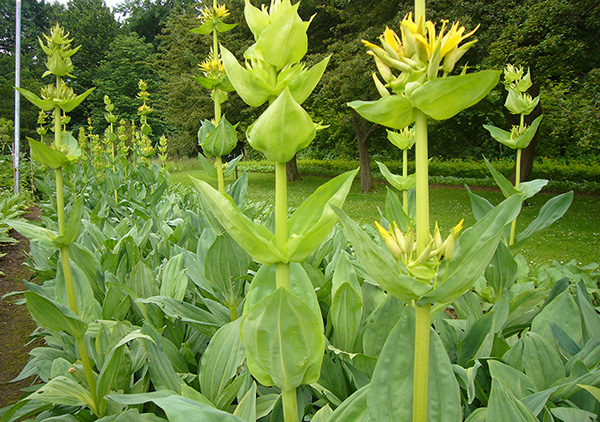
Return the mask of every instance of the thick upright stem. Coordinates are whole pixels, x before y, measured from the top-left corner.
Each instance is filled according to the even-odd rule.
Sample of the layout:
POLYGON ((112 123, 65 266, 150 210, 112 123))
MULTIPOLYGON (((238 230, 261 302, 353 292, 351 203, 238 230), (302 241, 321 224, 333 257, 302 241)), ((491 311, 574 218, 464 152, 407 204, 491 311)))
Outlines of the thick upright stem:
MULTIPOLYGON (((287 221, 287 184, 286 163, 280 163, 274 163, 276 168, 275 177, 275 232, 276 246, 278 250, 283 251, 288 234, 287 221)), ((289 264, 285 263, 276 263, 276 272, 277 286, 289 289, 289 264)))
POLYGON ((298 414, 297 399, 296 390, 294 389, 290 391, 282 391, 282 402, 285 422, 294 422, 298 421, 298 414))
MULTIPOLYGON (((522 149, 517 149, 517 154, 515 166, 515 187, 518 191, 520 187, 520 177, 521 161, 521 157, 522 149)), ((510 236, 509 245, 513 245, 515 241, 516 233, 516 227, 517 217, 511 222, 511 229, 510 236)))
MULTIPOLYGON (((408 150, 404 148, 403 153, 403 177, 405 181, 408 176, 408 150)), ((404 189, 403 194, 403 208, 404 212, 408 215, 408 191, 404 189)))
POLYGON ((427 422, 428 386, 429 353, 430 333, 430 319, 431 305, 427 304, 423 306, 415 305, 415 313, 416 317, 415 330, 414 369, 413 392, 413 422, 427 422))
POLYGON ((427 116, 419 110, 415 110, 416 124, 416 135, 415 156, 416 178, 416 205, 417 225, 416 229, 417 239, 417 256, 427 247, 429 239, 429 196, 428 173, 428 155, 427 132, 427 116))
POLYGON ((217 180, 218 188, 219 192, 224 193, 225 193, 224 182, 223 165, 221 156, 216 156, 215 164, 217 172, 217 180))

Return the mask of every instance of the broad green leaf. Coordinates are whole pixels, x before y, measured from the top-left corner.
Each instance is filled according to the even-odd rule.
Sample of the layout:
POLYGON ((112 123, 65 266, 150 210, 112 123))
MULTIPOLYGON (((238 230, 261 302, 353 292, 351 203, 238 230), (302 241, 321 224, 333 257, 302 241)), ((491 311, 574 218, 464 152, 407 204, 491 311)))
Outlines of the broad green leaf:
POLYGON ((577 285, 577 291, 576 300, 581 316, 582 324, 583 344, 587 344, 592 339, 600 336, 600 317, 596 311, 588 298, 587 291, 584 282, 580 281, 577 285))
POLYGON ((424 295, 431 290, 431 286, 399 272, 397 264, 394 260, 389 251, 375 244, 373 240, 352 220, 343 211, 338 208, 333 208, 339 217, 351 243, 360 261, 374 281, 380 285, 383 289, 402 300, 406 300, 417 299, 424 295))
POLYGON ((212 21, 208 21, 204 23, 199 27, 197 28, 190 29, 190 33, 191 32, 202 35, 210 34, 213 31, 214 27, 214 22, 212 21))
POLYGON ((27 237, 30 242, 34 242, 42 247, 51 251, 56 250, 55 240, 58 238, 58 234, 55 232, 24 220, 5 220, 3 222, 24 236, 27 237))
POLYGON ((209 176, 211 180, 216 180, 217 178, 217 172, 214 166, 209 162, 205 156, 199 153, 198 155, 198 159, 202 167, 205 172, 209 176))
POLYGON ((534 196, 538 193, 548 184, 548 180, 544 179, 535 179, 530 181, 520 183, 519 189, 523 194, 525 200, 530 198, 534 196))
POLYGON ((367 405, 367 401, 369 389, 369 385, 366 385, 357 391, 340 405, 333 413, 328 420, 328 422, 371 422, 371 420, 367 405))
POLYGON ((288 233, 289 238, 286 242, 284 247, 285 253, 290 261, 298 262, 307 258, 325 239, 330 233, 338 219, 332 207, 342 207, 359 169, 345 173, 329 181, 320 187, 303 202, 288 220, 288 233))
POLYGON ((393 95, 374 101, 354 101, 347 104, 352 108, 361 116, 367 120, 390 128, 399 130, 403 129, 409 125, 414 121, 414 115, 413 108, 409 100, 403 95, 393 95))
POLYGON ((577 408, 558 407, 549 410, 553 415, 559 419, 564 422, 593 422, 597 420, 597 414, 581 409, 577 408))
POLYGON ((537 388, 531 378, 522 372, 515 368, 499 361, 493 360, 489 360, 488 362, 491 378, 499 381, 509 389, 510 389, 512 395, 521 400, 537 388))
POLYGON ((215 402, 220 393, 223 391, 231 379, 235 376, 238 369, 242 364, 245 358, 245 352, 240 339, 240 326, 241 318, 222 326, 213 336, 202 358, 199 374, 199 380, 202 393, 212 402, 215 402))
POLYGON ((32 317, 42 326, 52 330, 62 331, 70 334, 77 338, 82 338, 87 328, 87 324, 78 317, 74 312, 67 308, 36 293, 30 291, 25 293, 25 297, 27 302, 27 307, 32 317))
POLYGON ((528 332, 523 339, 523 352, 522 359, 525 372, 534 382, 537 390, 540 391, 550 388, 555 382, 565 377, 565 368, 559 355, 550 342, 534 332, 528 332))
POLYGON ((54 110, 55 104, 53 100, 48 100, 42 99, 33 93, 25 89, 21 88, 14 88, 28 100, 36 106, 41 109, 45 111, 49 111, 54 110))
POLYGON ((397 193, 387 187, 386 188, 387 192, 386 194, 384 215, 388 222, 395 222, 403 232, 409 231, 412 221, 406 213, 403 208, 403 206, 397 193))
POLYGON ((256 422, 257 418, 256 413, 256 409, 257 387, 255 382, 253 382, 252 386, 244 396, 239 402, 234 412, 234 415, 239 417, 244 420, 248 422, 256 422))
POLYGON ((518 148, 523 149, 528 147, 531 141, 534 137, 537 131, 543 117, 542 114, 535 119, 525 133, 521 134, 515 141, 515 147, 518 148))
POLYGON ((514 252, 520 249, 525 242, 534 234, 546 228, 562 217, 566 212, 571 204, 573 199, 573 192, 571 191, 554 197, 544 204, 540 210, 539 214, 528 226, 525 230, 517 235, 515 239, 515 243, 511 246, 511 252, 514 252))
POLYGON ((89 89, 83 93, 69 100, 63 101, 59 104, 60 108, 65 112, 68 113, 78 106, 82 102, 95 90, 95 87, 89 89))
POLYGON ((201 145, 205 154, 209 156, 224 156, 228 154, 236 147, 238 140, 237 141, 236 126, 238 125, 233 125, 223 116, 216 127, 209 133, 204 141, 201 145))
POLYGON ((163 296, 171 297, 178 300, 182 300, 184 299, 188 284, 188 279, 185 274, 184 261, 184 256, 182 252, 170 258, 167 262, 162 271, 162 279, 160 287, 160 295, 163 296))
POLYGON ((497 171, 489 161, 484 157, 485 163, 492 175, 498 186, 501 190, 506 199, 513 195, 519 193, 519 192, 512 184, 509 180, 504 177, 501 173, 497 171))
POLYGON ((48 166, 53 169, 63 168, 62 167, 69 162, 68 157, 62 152, 56 149, 53 149, 42 143, 31 138, 28 138, 32 153, 32 159, 36 161, 40 162, 48 166))
POLYGON ((305 303, 283 288, 279 288, 274 292, 260 301, 242 318, 241 333, 242 343, 246 350, 248 367, 253 376, 262 384, 266 386, 275 385, 284 390, 288 391, 302 384, 309 384, 318 381, 325 343, 325 339, 322 330, 322 318, 311 310, 305 303))
POLYGON ((51 380, 29 396, 30 399, 46 403, 70 406, 86 406, 97 414, 97 409, 89 391, 72 379, 63 376, 59 376, 51 380))
POLYGON ((331 56, 327 56, 318 63, 307 70, 303 70, 299 75, 285 82, 289 88, 292 96, 299 104, 303 103, 313 91, 320 80, 326 68, 331 56))
POLYGON ((365 322, 363 338, 363 350, 365 354, 375 358, 379 356, 390 333, 397 324, 400 317, 403 313, 404 308, 403 303, 392 295, 386 295, 385 299, 380 303, 378 307, 368 318, 365 322))
POLYGON ((500 299, 504 290, 510 287, 515 281, 517 276, 518 266, 507 246, 501 241, 488 267, 485 271, 485 277, 487 282, 494 290, 496 301, 500 299))
POLYGON ((465 187, 469 196, 474 217, 478 221, 491 211, 494 207, 488 200, 472 192, 466 184, 465 187))
POLYGON ((228 77, 231 83, 244 102, 252 107, 257 107, 261 105, 274 95, 273 88, 263 81, 256 72, 247 69, 240 65, 234 55, 221 45, 221 51, 224 67, 228 77))
POLYGON ((522 114, 529 115, 537 105, 539 102, 540 98, 539 96, 534 99, 531 99, 531 101, 526 100, 526 98, 523 94, 519 93, 512 89, 509 89, 507 97, 505 103, 505 107, 513 114, 518 115, 522 114))
POLYGON ((269 106, 260 116, 257 120, 248 127, 246 134, 248 141, 253 148, 263 153, 269 160, 279 163, 285 163, 292 159, 297 152, 307 147, 314 139, 316 135, 316 126, 307 112, 293 98, 288 87, 269 106))
POLYGON ((600 388, 594 386, 588 385, 579 385, 577 386, 587 391, 599 402, 600 402, 600 388))
POLYGON ((153 328, 145 323, 141 332, 147 336, 151 337, 152 340, 144 339, 143 344, 147 356, 150 378, 156 390, 166 390, 173 391, 180 394, 182 390, 183 381, 176 374, 171 363, 162 348, 159 336, 153 328))
POLYGON ((328 406, 330 405, 326 405, 320 409, 314 415, 311 420, 311 422, 328 422, 333 413, 333 410, 328 406))
MULTIPOLYGON (((321 312, 318 299, 314 287, 308 274, 302 265, 297 263, 289 263, 289 272, 290 292, 309 307, 315 315, 321 316, 321 312)), ((275 266, 262 266, 256 274, 252 282, 250 290, 247 294, 244 306, 244 315, 248 312, 263 299, 277 290, 276 271, 275 266)), ((324 329, 322 319, 319 325, 322 332, 324 329)))
POLYGON ((341 251, 333 276, 332 299, 330 313, 331 322, 334 332, 335 345, 342 350, 350 352, 354 351, 354 345, 357 339, 361 324, 363 307, 362 296, 362 292, 352 265, 346 253, 341 251))
MULTIPOLYGON (((92 289, 86 274, 73 262, 69 259, 69 263, 72 275, 72 282, 77 304, 77 313, 80 319, 87 323, 91 323, 101 317, 101 306, 96 300, 92 289)), ((69 302, 67 288, 64 276, 64 269, 61 264, 57 270, 55 281, 55 300, 66 307, 70 307, 69 302)), ((63 252, 61 249, 61 258, 63 252)))
POLYGON ((490 396, 487 409, 486 422, 504 422, 508 421, 515 422, 538 422, 538 420, 528 408, 520 401, 512 395, 505 385, 496 379, 492 379, 492 384, 490 396))
POLYGON ((520 211, 522 201, 520 195, 514 195, 501 203, 473 226, 463 232, 457 241, 455 254, 446 268, 440 268, 440 274, 445 274, 444 279, 437 288, 428 293, 421 299, 421 303, 450 302, 465 293, 482 274, 489 263, 503 235, 504 227, 517 217, 520 211))
POLYGON ((466 422, 486 422, 487 410, 487 408, 477 408, 470 416, 464 421, 466 422))
POLYGON ((466 334, 458 346, 458 356, 457 363, 465 368, 472 359, 489 357, 491 350, 494 334, 492 328, 496 312, 492 311, 486 314, 477 320, 466 334))
POLYGON ((506 131, 492 125, 483 125, 484 128, 489 132, 493 139, 509 147, 510 148, 515 149, 515 141, 511 139, 511 132, 506 131))
POLYGON ((199 307, 186 302, 180 301, 169 297, 155 296, 155 297, 136 299, 135 303, 150 304, 155 304, 169 317, 179 319, 184 322, 189 324, 204 335, 208 336, 212 336, 224 323, 221 319, 209 312, 199 307))
POLYGON ((170 422, 245 422, 244 419, 222 411, 203 403, 198 402, 191 399, 179 396, 169 396, 169 397, 153 399, 155 404, 164 410, 170 422))
MULTIPOLYGON (((402 317, 388 338, 378 360, 369 389, 367 402, 371 419, 375 421, 409 421, 412 417, 414 358, 415 324, 414 311, 412 307, 407 307, 402 317)), ((435 331, 431 329, 430 337, 428 388, 428 404, 427 417, 428 421, 453 422, 461 420, 460 390, 447 354, 439 337, 435 331)))
POLYGON ((253 222, 240 211, 231 198, 220 193, 205 182, 198 179, 192 178, 193 182, 205 200, 205 204, 209 207, 214 216, 216 217, 233 239, 257 261, 263 264, 268 265, 278 262, 287 262, 286 258, 278 251, 273 242, 274 238, 274 234, 264 227, 253 222))
POLYGON ((553 337, 550 331, 549 322, 552 322, 560 328, 572 339, 577 343, 581 343, 582 339, 582 328, 579 310, 575 301, 567 289, 560 294, 542 309, 538 315, 532 320, 531 331, 536 333, 543 337, 548 341, 552 341, 553 337))
POLYGON ((388 182, 395 188, 400 191, 410 190, 414 188, 416 183, 416 178, 414 174, 406 177, 401 176, 393 174, 384 163, 376 161, 381 173, 388 182))
POLYGON ((241 278, 247 274, 249 264, 251 260, 248 254, 226 234, 217 236, 215 241, 210 247, 206 256, 205 267, 205 273, 206 277, 223 296, 226 303, 241 294, 244 284, 241 278))
POLYGON ((427 82, 410 93, 409 98, 412 105, 434 119, 439 120, 449 119, 463 110, 472 106, 477 103, 482 99, 497 85, 502 72, 493 70, 485 70, 479 72, 468 74, 435 79, 427 82))
POLYGON ((172 391, 166 390, 158 390, 160 391, 155 391, 143 393, 132 394, 112 393, 105 396, 106 399, 113 401, 117 403, 129 406, 133 406, 147 403, 152 401, 156 399, 168 397, 177 394, 172 391))
POLYGON ((259 59, 263 60, 272 65, 278 70, 285 66, 299 62, 306 54, 308 47, 308 40, 306 32, 306 26, 299 16, 297 12, 299 4, 297 3, 280 14, 279 13, 259 35, 254 49, 254 53, 259 59))
POLYGON ((537 417, 541 413, 553 392, 556 391, 557 387, 555 387, 546 390, 529 395, 521 400, 533 414, 537 417))
POLYGON ((239 24, 236 23, 232 24, 228 24, 221 21, 217 21, 215 27, 218 32, 221 33, 227 32, 234 28, 239 24))

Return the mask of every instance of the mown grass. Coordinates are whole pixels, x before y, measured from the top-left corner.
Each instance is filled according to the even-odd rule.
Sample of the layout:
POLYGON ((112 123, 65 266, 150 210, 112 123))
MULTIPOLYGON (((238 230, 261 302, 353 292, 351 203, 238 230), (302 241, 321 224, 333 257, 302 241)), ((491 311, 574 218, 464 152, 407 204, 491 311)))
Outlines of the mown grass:
MULTIPOLYGON (((593 262, 600 262, 600 199, 596 196, 575 195, 572 205, 563 218, 528 242, 520 253, 534 265, 554 260, 567 262, 573 259, 584 265, 593 262)), ((432 187, 430 191, 431 222, 438 221, 442 234, 446 233, 464 217, 466 228, 475 223, 467 193, 463 187, 432 187)), ((386 186, 382 183, 377 183, 374 190, 368 194, 361 193, 358 177, 354 183, 343 208, 351 217, 361 224, 372 224, 380 218, 378 208, 383 209, 385 202, 386 186)), ((274 177, 273 173, 249 173, 248 200, 273 202, 274 177)), ((289 183, 289 207, 296 207, 329 178, 322 176, 305 176, 301 181, 289 183)), ((522 231, 537 215, 544 203, 555 195, 542 192, 527 201, 518 219, 517 232, 522 231)), ((205 174, 198 170, 171 171, 171 182, 191 186, 190 176, 205 179, 205 174)), ((489 189, 481 190, 474 188, 477 193, 495 204, 499 203, 503 198, 499 191, 489 189)), ((233 179, 229 178, 227 182, 231 183, 233 179)))

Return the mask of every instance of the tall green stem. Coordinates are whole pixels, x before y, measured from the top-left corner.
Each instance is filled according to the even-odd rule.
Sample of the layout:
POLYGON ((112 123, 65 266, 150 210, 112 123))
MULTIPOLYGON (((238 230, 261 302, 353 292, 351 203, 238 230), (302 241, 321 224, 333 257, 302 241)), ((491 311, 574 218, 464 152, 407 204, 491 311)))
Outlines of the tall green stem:
MULTIPOLYGON (((417 257, 425 249, 429 240, 429 200, 428 167, 427 120, 427 116, 417 109, 415 113, 416 136, 415 155, 416 177, 417 251, 417 257)), ((421 306, 415 305, 416 318, 415 333, 413 393, 413 422, 427 422, 428 382, 429 352, 430 305, 421 306)))
MULTIPOLYGON (((517 149, 517 153, 515 167, 515 187, 518 191, 520 187, 521 159, 522 149, 517 149)), ((513 245, 515 241, 516 233, 516 227, 517 217, 511 222, 511 229, 510 236, 509 245, 513 245)))
MULTIPOLYGON (((73 281, 69 259, 69 250, 67 246, 60 247, 61 260, 68 299, 69 307, 75 314, 79 315, 76 296, 73 281)), ((98 404, 96 390, 96 384, 90 359, 83 338, 76 338, 76 343, 84 370, 92 398, 98 409, 98 404)), ((62 167, 56 170, 56 182, 57 212, 59 227, 59 235, 64 237, 66 229, 66 221, 64 209, 63 178, 62 167)), ((60 108, 56 106, 54 112, 55 136, 55 146, 60 148, 62 135, 61 131, 60 116, 61 118, 60 108)), ((57 76, 57 89, 60 80, 57 76)))
POLYGON ((282 391, 282 404, 284 415, 284 421, 287 422, 294 421, 298 421, 298 413, 297 400, 296 389, 288 391, 282 391))
POLYGON ((431 304, 421 306, 415 305, 415 313, 416 317, 415 330, 414 369, 413 394, 413 413, 412 422, 427 422, 428 386, 429 353, 430 333, 430 320, 431 304))
POLYGON ((428 173, 428 155, 427 132, 427 116, 419 110, 415 110, 416 123, 415 165, 416 175, 416 203, 417 225, 416 229, 417 239, 417 256, 427 247, 429 239, 429 196, 428 173))
POLYGON ((425 4, 425 0, 415 0, 415 21, 417 24, 421 23, 420 28, 422 34, 424 34, 425 26, 425 8, 426 10, 425 4))
MULTIPOLYGON (((404 148, 403 153, 403 177, 405 181, 408 176, 408 150, 404 148)), ((404 189, 403 194, 403 208, 404 212, 408 215, 408 191, 404 189)))
MULTIPOLYGON (((286 163, 280 163, 275 163, 276 170, 275 175, 275 232, 276 246, 278 250, 283 251, 288 234, 287 221, 287 184, 286 163)), ((285 263, 276 263, 276 272, 277 286, 285 288, 289 290, 289 264, 285 263)))
POLYGON ((217 172, 217 183, 219 192, 224 193, 225 193, 224 181, 223 166, 222 157, 220 156, 216 156, 215 163, 216 168, 217 172))

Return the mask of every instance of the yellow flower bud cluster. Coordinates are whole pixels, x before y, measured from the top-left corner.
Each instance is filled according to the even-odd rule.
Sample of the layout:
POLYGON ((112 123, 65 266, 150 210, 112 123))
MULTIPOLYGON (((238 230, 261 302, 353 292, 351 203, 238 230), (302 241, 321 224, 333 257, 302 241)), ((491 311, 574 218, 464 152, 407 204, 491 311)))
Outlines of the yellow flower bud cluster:
POLYGON ((516 67, 508 63, 504 70, 504 84, 508 94, 505 105, 512 114, 518 114, 529 115, 538 104, 540 99, 540 96, 534 98, 527 92, 533 84, 532 85, 530 70, 528 69, 525 75, 523 67, 516 67))
POLYGON ((50 36, 43 35, 46 40, 45 44, 40 38, 38 40, 42 49, 48 56, 46 63, 47 70, 42 77, 52 74, 58 76, 70 76, 74 68, 70 57, 77 52, 81 46, 71 49, 71 43, 73 40, 68 38, 69 33, 65 33, 64 29, 57 24, 51 28, 50 36))
POLYGON ((66 85, 66 84, 61 78, 57 84, 50 84, 42 87, 40 94, 41 98, 45 100, 51 100, 57 103, 62 103, 75 98, 76 96, 72 88, 66 85))
POLYGON ((201 9, 201 13, 200 18, 203 23, 212 22, 216 22, 220 21, 229 15, 230 13, 225 5, 217 5, 216 7, 212 6, 205 7, 201 9))
POLYGON ((436 223, 433 236, 430 235, 430 239, 424 250, 417 254, 417 248, 415 238, 415 232, 413 226, 403 234, 395 222, 391 223, 389 231, 384 228, 376 221, 376 226, 380 234, 385 245, 390 251, 395 259, 403 264, 409 274, 417 278, 424 280, 428 280, 436 278, 437 274, 437 270, 442 260, 450 260, 454 255, 456 241, 463 226, 464 218, 451 231, 445 240, 443 240, 437 222, 436 223))
POLYGON ((206 78, 218 78, 224 76, 225 74, 224 66, 220 57, 215 57, 212 47, 208 56, 199 66, 203 73, 206 78))
POLYGON ((464 35, 465 29, 457 22, 452 24, 447 32, 448 21, 442 21, 442 28, 436 33, 436 25, 430 21, 415 23, 410 12, 401 23, 401 38, 394 31, 387 27, 380 39, 381 47, 363 39, 363 43, 371 50, 367 53, 374 57, 379 72, 385 83, 381 82, 375 74, 373 76, 379 91, 382 96, 390 95, 389 89, 396 93, 402 93, 409 82, 423 83, 428 80, 432 80, 438 77, 441 70, 444 76, 452 72, 458 60, 475 44, 476 39, 460 45, 464 40, 472 35, 479 27, 464 35))

